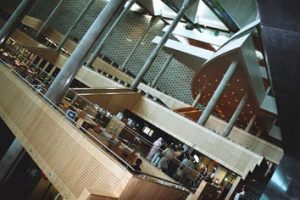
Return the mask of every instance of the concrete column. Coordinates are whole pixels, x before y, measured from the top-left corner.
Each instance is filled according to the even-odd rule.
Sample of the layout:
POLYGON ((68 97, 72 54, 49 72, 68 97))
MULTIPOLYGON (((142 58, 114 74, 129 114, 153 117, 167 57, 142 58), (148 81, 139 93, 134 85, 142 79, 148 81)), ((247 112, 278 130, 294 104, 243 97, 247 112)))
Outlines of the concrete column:
POLYGON ((54 67, 50 70, 48 74, 50 75, 48 76, 52 76, 52 75, 56 69, 56 66, 52 66, 54 67))
POLYGON ((167 68, 172 60, 174 56, 172 53, 168 58, 167 60, 159 72, 156 76, 151 84, 151 88, 152 86, 153 88, 157 86, 159 78, 160 78, 167 68))
POLYGON ((41 66, 40 66, 44 59, 42 58, 40 58, 40 59, 36 65, 36 67, 41 68, 41 66))
POLYGON ((266 177, 272 168, 273 167, 273 163, 270 163, 268 166, 268 168, 265 173, 264 176, 265 177, 266 177))
POLYGON ((23 147, 20 142, 16 139, 14 139, 14 140, 8 149, 5 154, 2 158, 0 162, 0 184, 6 178, 8 174, 14 166, 19 157, 22 153, 23 149, 23 147))
POLYGON ((8 38, 14 30, 19 24, 23 18, 29 11, 31 7, 38 0, 23 0, 9 18, 1 29, 0 32, 0 46, 3 46, 8 38))
POLYGON ((238 63, 234 61, 235 62, 232 62, 227 70, 218 86, 210 100, 207 105, 200 117, 197 123, 200 125, 204 126, 210 115, 212 111, 216 105, 218 101, 226 87, 229 81, 234 74, 235 71, 237 67, 238 63))
POLYGON ((36 60, 38 56, 36 54, 32 54, 31 57, 30 61, 31 59, 30 65, 33 65, 34 61, 36 60))
POLYGON ((50 21, 52 18, 60 8, 62 4, 64 1, 65 0, 60 0, 60 1, 52 11, 48 17, 44 22, 38 31, 36 37, 39 37, 40 35, 45 29, 48 25, 50 21))
POLYGON ((251 129, 257 117, 257 115, 255 114, 253 114, 245 130, 245 132, 250 132, 251 129))
POLYGON ((167 31, 165 32, 160 41, 151 54, 148 58, 138 75, 136 77, 131 86, 131 89, 136 90, 139 84, 142 80, 156 58, 158 54, 164 45, 167 41, 169 37, 170 36, 180 20, 186 10, 189 8, 191 4, 195 2, 195 0, 184 0, 183 4, 177 15, 173 21, 170 25, 167 31))
POLYGON ((228 137, 238 118, 245 106, 247 102, 249 95, 249 93, 246 93, 241 100, 238 105, 230 119, 222 135, 225 137, 228 137))
POLYGON ((90 0, 82 11, 76 19, 68 30, 65 34, 64 36, 60 42, 56 49, 56 51, 59 51, 64 45, 68 39, 71 33, 74 29, 81 19, 82 17, 86 12, 92 4, 94 1, 95 0, 90 0))
POLYGON ((225 200, 227 200, 231 199, 231 197, 236 189, 238 185, 241 180, 241 177, 239 176, 237 177, 236 178, 233 184, 226 197, 225 196, 225 200))
POLYGON ((40 59, 40 58, 37 54, 35 58, 33 61, 34 62, 41 60, 40 59))
POLYGON ((200 98, 201 98, 201 91, 199 91, 199 92, 192 104, 193 107, 196 107, 200 98))
POLYGON ((80 69, 81 68, 85 58, 95 42, 99 36, 103 32, 114 15, 124 4, 127 0, 112 0, 114 1, 109 1, 105 7, 95 20, 91 26, 81 40, 67 61, 62 68, 60 72, 51 85, 47 91, 46 96, 55 104, 59 103, 63 96, 65 92, 80 69))
POLYGON ((101 40, 98 46, 89 58, 87 62, 86 66, 92 66, 93 63, 98 56, 102 49, 104 48, 105 44, 107 41, 112 35, 116 28, 124 18, 125 16, 128 12, 132 6, 135 2, 137 0, 129 0, 126 6, 122 11, 115 21, 109 29, 105 35, 101 40))
POLYGON ((150 30, 153 26, 154 25, 158 22, 160 18, 155 16, 153 16, 148 27, 144 33, 142 37, 135 45, 131 51, 122 65, 121 64, 120 70, 123 70, 129 61, 130 59, 136 51, 139 46, 144 40, 147 36, 150 30))
POLYGON ((47 61, 42 70, 45 71, 46 71, 46 69, 50 64, 51 63, 47 61))

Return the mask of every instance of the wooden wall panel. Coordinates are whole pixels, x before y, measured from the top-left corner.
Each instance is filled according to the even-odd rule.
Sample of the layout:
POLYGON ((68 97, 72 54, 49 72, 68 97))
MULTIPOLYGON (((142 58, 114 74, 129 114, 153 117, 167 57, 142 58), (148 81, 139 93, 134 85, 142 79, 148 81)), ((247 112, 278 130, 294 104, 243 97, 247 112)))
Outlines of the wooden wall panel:
POLYGON ((88 137, 84 135, 70 123, 60 114, 51 108, 42 98, 37 95, 11 72, 6 67, 1 65, 0 70, 0 115, 20 141, 24 147, 58 190, 67 199, 77 199, 85 188, 95 191, 99 194, 107 196, 117 197, 124 188, 132 175, 118 162, 90 141, 88 137))
POLYGON ((84 97, 90 101, 96 103, 102 107, 105 108, 111 112, 111 113, 116 114, 119 112, 123 112, 125 109, 129 109, 133 108, 137 101, 141 97, 139 93, 129 92, 121 93, 123 92, 115 93, 104 93, 93 95, 83 95, 83 97, 84 97))
MULTIPOLYGON (((246 147, 256 153, 260 155, 262 155, 267 159, 275 163, 275 164, 279 164, 280 161, 283 155, 283 149, 278 147, 255 136, 248 133, 243 130, 236 127, 234 127, 228 137, 232 140, 241 145, 246 147)), ((227 124, 225 121, 218 119, 215 117, 210 117, 206 124, 205 123, 205 127, 214 129, 217 132, 222 133, 224 130, 227 124)))
POLYGON ((219 135, 213 133, 207 129, 198 125, 198 124, 168 109, 161 106, 150 100, 145 98, 141 98, 132 111, 139 116, 153 124, 178 139, 191 146, 193 146, 199 151, 212 159, 217 161, 224 166, 245 178, 249 171, 253 170, 258 163, 259 165, 263 158, 263 157, 240 146, 219 135), (170 123, 170 118, 173 121, 170 123))
POLYGON ((185 200, 189 193, 187 192, 170 187, 164 186, 154 182, 144 180, 133 176, 125 189, 119 198, 119 200, 168 200, 166 199, 173 200, 185 200))

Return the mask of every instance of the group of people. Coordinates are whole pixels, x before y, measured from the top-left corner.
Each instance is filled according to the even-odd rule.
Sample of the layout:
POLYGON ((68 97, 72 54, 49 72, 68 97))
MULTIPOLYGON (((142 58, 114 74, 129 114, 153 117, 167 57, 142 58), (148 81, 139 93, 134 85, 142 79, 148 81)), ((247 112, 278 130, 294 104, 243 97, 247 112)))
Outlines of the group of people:
POLYGON ((190 180, 189 174, 192 170, 196 168, 196 163, 194 159, 190 154, 190 148, 186 145, 176 145, 172 143, 168 145, 160 136, 154 143, 146 158, 150 162, 155 166, 160 169, 171 177, 185 185, 196 186, 200 183, 200 181, 204 178, 209 182, 214 180, 217 168, 213 167, 208 173, 208 168, 205 164, 200 168, 198 177, 194 180, 190 180))
POLYGON ((188 151, 189 149, 187 145, 176 145, 172 143, 167 145, 160 136, 153 144, 153 145, 146 158, 149 161, 155 166, 160 169, 171 177, 172 177, 176 180, 182 182, 182 183, 187 182, 187 175, 189 171, 190 170, 194 168, 194 164, 193 159, 189 154, 188 151))

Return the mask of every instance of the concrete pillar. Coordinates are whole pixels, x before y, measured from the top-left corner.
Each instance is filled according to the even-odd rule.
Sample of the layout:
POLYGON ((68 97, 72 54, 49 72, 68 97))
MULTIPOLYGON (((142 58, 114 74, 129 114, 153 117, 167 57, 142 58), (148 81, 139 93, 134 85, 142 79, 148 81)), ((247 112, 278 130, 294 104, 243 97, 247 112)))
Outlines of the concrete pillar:
POLYGON ((229 81, 234 74, 235 71, 237 67, 238 63, 234 61, 235 62, 232 62, 227 70, 218 86, 210 100, 207 105, 200 117, 197 123, 203 126, 204 126, 210 115, 212 111, 216 105, 218 101, 226 87, 229 81))
POLYGON ((105 44, 107 41, 112 35, 116 28, 124 18, 126 14, 127 14, 131 7, 135 2, 137 0, 129 0, 126 6, 122 11, 115 21, 109 29, 105 35, 101 40, 99 44, 95 50, 89 58, 87 62, 86 66, 92 66, 93 63, 98 56, 102 49, 104 48, 105 44))
POLYGON ((8 149, 5 154, 2 158, 0 162, 0 183, 4 181, 7 176, 16 163, 16 162, 20 156, 21 154, 22 156, 23 147, 20 142, 16 139, 14 139, 14 140, 8 149))
POLYGON ((130 59, 136 51, 139 46, 144 40, 147 36, 150 30, 153 26, 154 25, 158 22, 160 18, 156 16, 153 16, 151 19, 150 23, 148 27, 144 33, 142 37, 135 45, 127 57, 122 65, 120 66, 120 70, 123 70, 129 61, 130 59))
POLYGON ((33 6, 36 2, 38 0, 23 0, 9 18, 1 29, 0 32, 0 46, 3 46, 8 38, 14 30, 19 24, 23 18, 29 11, 32 5, 33 6))
POLYGON ((59 103, 63 96, 65 92, 80 69, 81 68, 85 58, 95 42, 99 36, 103 32, 114 15, 124 4, 127 0, 112 0, 114 1, 109 1, 105 7, 95 20, 91 26, 81 40, 67 61, 62 68, 60 72, 51 85, 47 91, 46 96, 55 104, 59 103))
POLYGON ((50 75, 48 76, 52 76, 52 75, 56 69, 56 66, 52 66, 54 67, 50 70, 48 74, 50 75))
POLYGON ((157 86, 159 78, 160 78, 167 68, 172 60, 174 56, 172 53, 168 58, 167 60, 159 72, 156 76, 151 84, 151 88, 152 86, 153 88, 157 86))
POLYGON ((44 59, 42 58, 40 58, 40 59, 36 65, 36 67, 42 68, 40 67, 42 66, 40 66, 44 59))
POLYGON ((47 67, 51 64, 49 63, 51 62, 47 61, 42 70, 45 71, 46 71, 47 67))
MULTIPOLYGON (((32 54, 30 58, 31 62, 30 61, 30 65, 33 65, 34 61, 36 60, 38 56, 36 54, 32 54)), ((35 66, 34 65, 34 67, 35 67, 35 66)))
POLYGON ((265 177, 266 177, 272 168, 273 167, 273 163, 270 163, 268 166, 268 168, 265 173, 264 176, 265 177))
POLYGON ((143 79, 145 75, 150 68, 152 64, 156 58, 158 54, 164 45, 167 41, 169 37, 170 36, 180 20, 184 13, 190 6, 191 4, 195 2, 195 0, 184 0, 183 3, 183 4, 177 15, 167 30, 163 35, 160 41, 152 52, 151 54, 148 58, 141 70, 136 77, 131 86, 131 89, 136 90, 139 84, 143 79))
POLYGON ((40 35, 45 29, 48 25, 50 21, 52 18, 60 8, 62 4, 64 1, 65 0, 60 0, 60 1, 52 11, 48 17, 44 22, 38 31, 36 37, 39 37, 40 35))
POLYGON ((201 95, 201 91, 199 91, 199 92, 192 104, 193 107, 196 107, 198 103, 199 99, 200 101, 201 95))
POLYGON ((82 17, 86 12, 92 4, 94 1, 95 0, 90 0, 82 11, 78 16, 71 26, 65 34, 61 41, 60 42, 56 49, 56 51, 59 51, 64 45, 68 39, 71 33, 74 29, 81 19, 82 17))
POLYGON ((245 132, 250 132, 251 129, 257 117, 257 115, 255 114, 253 114, 245 130, 245 132))
POLYGON ((249 93, 246 93, 241 100, 238 105, 230 119, 222 135, 225 137, 228 137, 238 118, 245 106, 249 97, 249 93))
POLYGON ((225 200, 233 199, 231 197, 236 189, 238 185, 241 180, 241 177, 239 176, 237 177, 236 178, 233 184, 226 197, 225 196, 225 200))

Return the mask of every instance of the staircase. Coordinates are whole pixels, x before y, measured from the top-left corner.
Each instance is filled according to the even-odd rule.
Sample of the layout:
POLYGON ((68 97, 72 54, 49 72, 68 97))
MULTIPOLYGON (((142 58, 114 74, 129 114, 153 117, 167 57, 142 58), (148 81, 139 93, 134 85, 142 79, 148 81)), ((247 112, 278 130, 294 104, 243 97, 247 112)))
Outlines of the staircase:
POLYGON ((196 108, 191 106, 192 107, 186 107, 173 110, 173 111, 178 113, 193 121, 197 121, 199 118, 202 112, 203 111, 201 111, 196 108))

